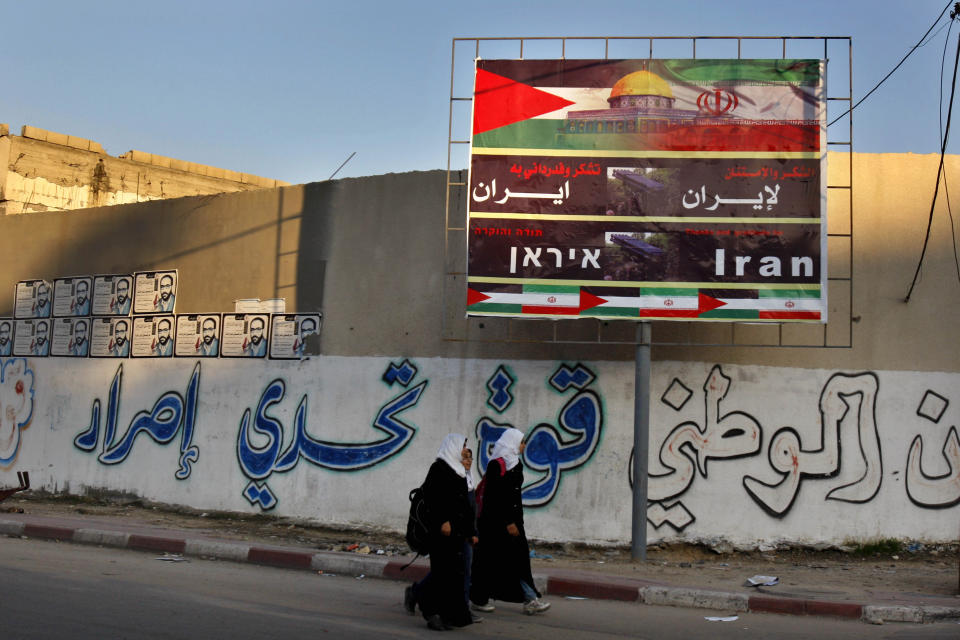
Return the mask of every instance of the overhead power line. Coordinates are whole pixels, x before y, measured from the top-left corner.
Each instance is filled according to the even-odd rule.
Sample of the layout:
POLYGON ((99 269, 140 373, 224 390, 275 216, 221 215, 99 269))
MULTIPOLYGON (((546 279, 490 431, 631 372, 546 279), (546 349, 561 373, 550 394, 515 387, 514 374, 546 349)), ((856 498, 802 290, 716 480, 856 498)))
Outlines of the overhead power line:
POLYGON ((865 95, 855 104, 842 114, 829 123, 829 127, 854 110, 884 83, 906 60, 913 52, 923 44, 926 38, 943 17, 952 4, 960 5, 960 3, 955 3, 951 0, 946 5, 937 18, 923 36, 907 53, 893 69, 889 72, 865 95))
MULTIPOLYGON (((904 300, 905 303, 909 302, 913 290, 916 284, 929 241, 934 211, 939 189, 940 179, 943 172, 945 152, 949 135, 956 84, 958 63, 960 63, 960 37, 958 37, 957 49, 955 60, 946 124, 942 141, 940 159, 933 199, 930 209, 924 243, 912 283, 904 300)), ((951 20, 960 14, 960 2, 958 7, 951 15, 951 20)))

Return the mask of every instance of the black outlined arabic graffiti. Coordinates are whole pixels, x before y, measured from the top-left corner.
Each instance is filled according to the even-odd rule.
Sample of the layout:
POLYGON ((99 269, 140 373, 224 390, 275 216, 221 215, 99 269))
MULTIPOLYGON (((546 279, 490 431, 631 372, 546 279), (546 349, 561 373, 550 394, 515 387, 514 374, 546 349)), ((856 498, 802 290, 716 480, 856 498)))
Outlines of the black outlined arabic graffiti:
MULTIPOLYGON (((695 521, 694 515, 676 498, 688 490, 698 470, 703 477, 707 477, 707 464, 710 459, 730 459, 753 455, 760 451, 762 440, 762 427, 754 417, 742 411, 732 411, 721 415, 720 404, 730 391, 731 379, 724 374, 719 364, 711 369, 703 386, 704 398, 704 418, 702 427, 693 421, 684 422, 676 426, 665 439, 659 451, 660 464, 671 471, 664 474, 649 474, 647 519, 656 529, 666 524, 680 532, 695 521)), ((693 393, 681 382, 675 378, 661 398, 661 402, 679 411, 693 393)), ((628 478, 632 479, 632 454, 628 478)))
MULTIPOLYGON (((952 425, 945 438, 941 452, 947 466, 947 471, 939 475, 930 475, 924 468, 922 457, 923 437, 920 433, 912 441, 908 451, 905 478, 905 488, 910 501, 921 507, 935 509, 948 508, 960 503, 960 442, 956 425, 952 425)), ((918 406, 917 415, 926 419, 934 424, 938 424, 949 406, 949 399, 928 389, 918 406)))
POLYGON ((821 440, 819 448, 803 449, 799 433, 792 427, 781 428, 774 435, 768 448, 768 459, 772 468, 783 476, 778 483, 768 484, 750 476, 743 477, 743 485, 748 494, 770 515, 781 518, 789 511, 797 497, 803 478, 828 478, 836 476, 841 470, 840 425, 852 407, 849 398, 856 396, 856 421, 858 429, 859 447, 865 468, 863 475, 854 482, 834 488, 827 494, 826 499, 858 503, 868 502, 878 493, 881 484, 883 468, 876 419, 876 404, 879 382, 876 374, 870 372, 851 375, 834 373, 822 389, 819 403, 821 440))

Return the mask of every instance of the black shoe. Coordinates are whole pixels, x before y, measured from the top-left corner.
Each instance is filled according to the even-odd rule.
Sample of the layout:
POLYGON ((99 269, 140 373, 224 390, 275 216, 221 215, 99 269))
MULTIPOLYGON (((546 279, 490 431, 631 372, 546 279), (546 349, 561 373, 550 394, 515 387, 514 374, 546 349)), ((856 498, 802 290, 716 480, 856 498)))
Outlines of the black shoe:
POLYGON ((416 599, 413 590, 413 586, 406 586, 404 593, 404 600, 403 604, 406 611, 410 616, 415 615, 416 599))
POLYGON ((432 630, 437 630, 439 631, 448 630, 450 627, 445 624, 442 620, 440 614, 434 614, 428 618, 427 623, 427 627, 432 630))

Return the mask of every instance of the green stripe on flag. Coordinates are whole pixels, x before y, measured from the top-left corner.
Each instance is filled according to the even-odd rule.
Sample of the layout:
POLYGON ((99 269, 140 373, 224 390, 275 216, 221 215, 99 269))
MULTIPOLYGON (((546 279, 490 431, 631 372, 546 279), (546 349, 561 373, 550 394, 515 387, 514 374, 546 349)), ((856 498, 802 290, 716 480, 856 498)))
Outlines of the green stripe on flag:
POLYGON ((567 134, 563 132, 566 120, 536 118, 526 120, 498 128, 475 135, 473 139, 473 147, 507 147, 521 149, 573 149, 577 150, 612 149, 628 149, 636 152, 650 145, 644 143, 644 136, 637 134, 603 134, 583 133, 567 134))
POLYGON ((509 313, 522 314, 522 305, 518 304, 488 303, 481 302, 470 306, 467 310, 469 312, 475 312, 479 311, 490 312, 509 313))
POLYGON ((697 317, 702 318, 710 318, 715 319, 719 318, 730 319, 759 319, 759 311, 755 309, 739 309, 725 310, 721 308, 702 313, 697 317))
POLYGON ((819 289, 813 289, 809 290, 801 289, 784 289, 774 290, 762 289, 758 292, 760 298, 812 298, 816 299, 821 297, 821 293, 819 289))
POLYGON ((640 296, 659 296, 682 297, 686 296, 691 297, 698 297, 699 286, 693 287, 642 287, 640 290, 640 296))
POLYGON ((664 79, 669 82, 717 85, 726 84, 740 84, 752 82, 768 84, 817 85, 820 81, 820 60, 774 59, 740 60, 720 59, 711 59, 672 59, 663 61, 664 79))

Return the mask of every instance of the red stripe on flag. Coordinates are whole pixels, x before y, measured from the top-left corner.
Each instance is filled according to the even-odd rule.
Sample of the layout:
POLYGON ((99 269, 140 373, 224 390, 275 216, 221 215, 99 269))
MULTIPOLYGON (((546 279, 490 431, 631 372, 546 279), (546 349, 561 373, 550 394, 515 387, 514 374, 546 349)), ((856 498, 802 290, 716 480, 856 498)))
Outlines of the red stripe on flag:
POLYGON ((529 306, 525 305, 521 307, 521 313, 526 314, 567 315, 578 315, 580 311, 579 307, 568 307, 531 305, 529 306))
POLYGON ((683 151, 778 151, 789 152, 818 151, 820 146, 820 131, 818 125, 729 125, 718 124, 687 126, 652 136, 655 146, 664 150, 683 151))
POLYGON ((777 311, 759 311, 759 319, 781 319, 785 320, 794 319, 821 319, 821 313, 817 311, 797 311, 793 312, 777 311))

